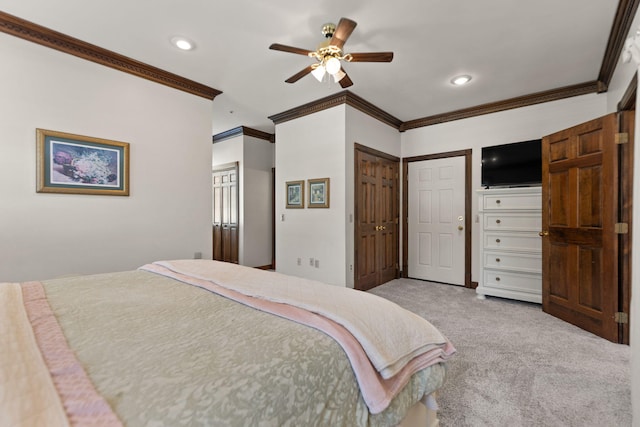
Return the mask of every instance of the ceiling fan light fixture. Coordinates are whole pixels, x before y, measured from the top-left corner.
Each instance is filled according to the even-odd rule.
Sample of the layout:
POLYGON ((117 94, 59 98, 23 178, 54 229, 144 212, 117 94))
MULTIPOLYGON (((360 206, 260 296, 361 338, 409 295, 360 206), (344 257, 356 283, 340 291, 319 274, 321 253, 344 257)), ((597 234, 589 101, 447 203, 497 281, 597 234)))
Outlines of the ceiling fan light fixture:
POLYGON ((327 60, 326 59, 325 67, 328 74, 334 75, 338 73, 341 69, 341 65, 339 59, 335 57, 332 57, 327 60))
POLYGON ((335 83, 339 82, 342 88, 351 87, 354 83, 342 68, 342 62, 391 62, 393 58, 393 52, 378 52, 344 53, 343 48, 345 43, 357 25, 355 21, 342 17, 338 24, 325 24, 322 28, 322 33, 325 39, 315 50, 310 50, 274 43, 270 45, 269 49, 306 56, 317 61, 285 80, 286 83, 294 83, 308 74, 312 74, 318 81, 323 82, 326 78, 326 73, 333 77, 335 83))
POLYGON ((472 78, 470 75, 461 75, 454 77, 451 81, 452 84, 456 86, 462 86, 470 82, 472 78))
POLYGON ((322 82, 326 71, 324 66, 322 65, 320 65, 314 69, 311 73, 319 82, 322 82))

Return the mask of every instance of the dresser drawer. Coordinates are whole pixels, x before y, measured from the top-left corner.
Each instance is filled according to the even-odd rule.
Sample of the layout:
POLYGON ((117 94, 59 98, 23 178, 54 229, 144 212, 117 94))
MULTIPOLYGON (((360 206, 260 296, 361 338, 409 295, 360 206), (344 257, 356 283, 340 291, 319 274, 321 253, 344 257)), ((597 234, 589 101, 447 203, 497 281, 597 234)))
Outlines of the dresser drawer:
POLYGON ((494 194, 490 195, 488 194, 483 197, 483 206, 484 210, 541 210, 541 196, 538 194, 494 194))
POLYGON ((510 272, 488 270, 484 270, 484 281, 483 286, 490 288, 498 288, 503 290, 507 290, 539 294, 542 292, 542 282, 541 275, 516 273, 510 272))
POLYGON ((494 231, 488 231, 484 233, 484 238, 483 245, 486 250, 507 250, 526 251, 541 252, 541 239, 537 232, 532 232, 514 233, 494 231))
POLYGON ((541 273, 542 262, 541 259, 541 254, 523 254, 499 252, 485 252, 484 254, 483 267, 489 269, 498 269, 537 273, 541 273))
POLYGON ((484 214, 484 230, 499 230, 522 231, 532 231, 539 232, 542 227, 542 219, 540 213, 523 214, 511 213, 496 213, 493 212, 484 214))

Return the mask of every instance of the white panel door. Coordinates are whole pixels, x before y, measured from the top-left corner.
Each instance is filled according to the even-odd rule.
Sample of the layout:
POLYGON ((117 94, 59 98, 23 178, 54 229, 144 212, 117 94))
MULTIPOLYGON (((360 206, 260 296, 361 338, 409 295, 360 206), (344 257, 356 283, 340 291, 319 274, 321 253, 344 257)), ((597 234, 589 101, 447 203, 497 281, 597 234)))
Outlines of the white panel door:
POLYGON ((408 277, 464 286, 465 266, 465 233, 464 229, 465 201, 465 156, 458 156, 446 158, 421 161, 408 163, 408 277))

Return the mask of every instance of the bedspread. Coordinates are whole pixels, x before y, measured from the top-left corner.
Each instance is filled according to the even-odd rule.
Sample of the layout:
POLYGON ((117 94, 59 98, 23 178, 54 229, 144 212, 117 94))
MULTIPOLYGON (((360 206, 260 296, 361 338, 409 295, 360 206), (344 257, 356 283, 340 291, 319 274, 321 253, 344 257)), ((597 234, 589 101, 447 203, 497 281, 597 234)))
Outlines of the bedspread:
POLYGON ((162 261, 146 265, 140 268, 198 286, 252 307, 313 327, 329 335, 341 345, 350 361, 366 404, 373 414, 383 411, 416 371, 447 359, 456 351, 443 335, 427 321, 389 301, 374 295, 272 272, 267 272, 233 264, 214 261, 194 260, 179 260, 175 261, 162 261))
MULTIPOLYGON (((48 301, 70 346, 97 390, 124 424, 131 426, 193 425, 238 426, 393 426, 401 420, 407 408, 442 385, 445 372, 443 364, 433 365, 416 373, 384 412, 374 415, 370 413, 358 389, 351 366, 338 344, 326 335, 306 326, 255 310, 198 288, 144 271, 134 271, 54 280, 42 282, 48 301)), ((7 396, 0 395, 0 405, 12 405, 18 392, 10 390, 7 396)), ((19 395, 18 399, 33 400, 33 396, 19 395)))

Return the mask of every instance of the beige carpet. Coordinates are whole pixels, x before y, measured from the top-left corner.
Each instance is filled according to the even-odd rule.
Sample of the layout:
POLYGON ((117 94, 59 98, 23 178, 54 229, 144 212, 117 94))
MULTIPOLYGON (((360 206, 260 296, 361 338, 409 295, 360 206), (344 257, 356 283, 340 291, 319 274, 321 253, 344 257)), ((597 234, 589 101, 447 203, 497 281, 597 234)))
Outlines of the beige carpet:
POLYGON ((458 351, 449 364, 448 377, 439 398, 441 427, 480 426, 574 426, 578 427, 603 426, 631 426, 630 350, 628 346, 611 343, 542 312, 540 305, 489 297, 484 302, 475 298, 475 291, 455 286, 400 278, 369 291, 389 299, 429 320, 449 338, 458 351))

